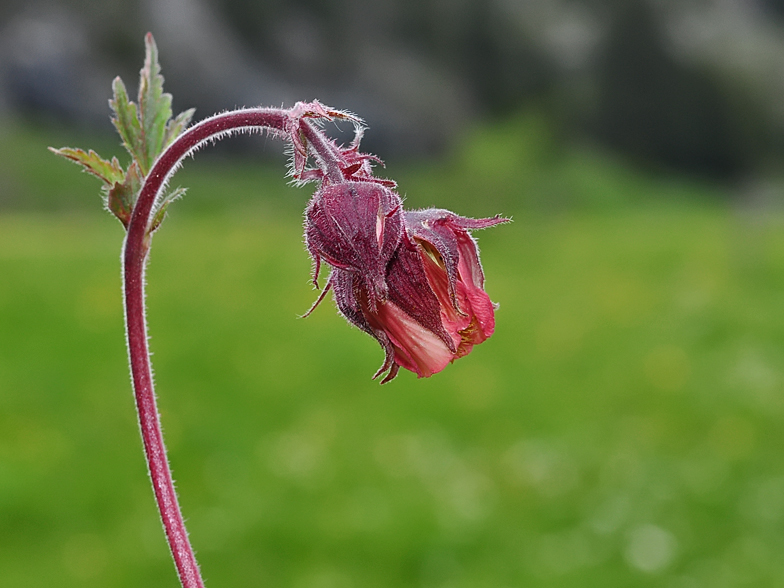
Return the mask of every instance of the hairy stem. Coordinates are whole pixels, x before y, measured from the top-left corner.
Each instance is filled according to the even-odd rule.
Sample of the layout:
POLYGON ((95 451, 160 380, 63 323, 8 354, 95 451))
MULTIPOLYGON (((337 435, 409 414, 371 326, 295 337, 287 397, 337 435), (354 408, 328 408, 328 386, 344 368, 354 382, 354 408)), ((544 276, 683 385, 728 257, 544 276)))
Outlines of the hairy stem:
POLYGON ((204 584, 187 533, 177 499, 165 449, 154 391, 147 339, 145 311, 144 274, 150 243, 149 231, 151 212, 156 199, 167 181, 177 168, 183 158, 205 142, 219 138, 232 131, 248 129, 266 129, 284 133, 288 119, 286 110, 277 109, 247 109, 214 116, 190 128, 176 139, 158 158, 146 178, 133 211, 123 250, 123 275, 126 333, 133 387, 146 459, 159 511, 181 584, 185 588, 203 588, 204 584))
POLYGON ((300 128, 302 133, 308 141, 311 149, 314 153, 325 176, 331 183, 341 183, 344 179, 343 173, 340 164, 341 158, 334 144, 330 143, 325 137, 310 124, 306 121, 303 121, 300 128))

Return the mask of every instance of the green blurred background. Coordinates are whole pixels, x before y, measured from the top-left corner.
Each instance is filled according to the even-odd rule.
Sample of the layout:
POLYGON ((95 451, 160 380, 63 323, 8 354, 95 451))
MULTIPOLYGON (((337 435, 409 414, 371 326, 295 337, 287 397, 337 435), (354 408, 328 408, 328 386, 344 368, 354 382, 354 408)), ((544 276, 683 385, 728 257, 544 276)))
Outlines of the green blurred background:
MULTIPOLYGON (((287 186, 279 147, 264 139, 228 141, 195 156, 174 180, 190 190, 155 236, 148 274, 148 315, 161 414, 181 502, 208 586, 494 588, 565 586, 703 588, 784 584, 784 218, 780 148, 783 128, 752 74, 730 51, 716 64, 673 57, 676 8, 700 3, 645 3, 665 26, 638 51, 642 61, 621 75, 618 88, 606 81, 612 60, 632 54, 616 45, 641 12, 624 13, 623 3, 565 2, 561 25, 575 37, 574 13, 601 24, 598 56, 584 66, 522 65, 508 55, 547 55, 528 24, 511 39, 534 52, 514 53, 493 27, 454 39, 427 25, 427 12, 395 44, 474 89, 448 133, 422 125, 426 145, 382 120, 375 146, 410 207, 439 206, 472 216, 510 215, 515 223, 478 233, 489 294, 499 304, 496 335, 428 381, 406 372, 384 388, 369 379, 384 355, 376 343, 340 319, 328 302, 307 319, 298 318, 314 300, 300 220, 311 189, 287 186), (657 71, 677 89, 645 99, 662 84, 645 85, 657 71), (470 38, 465 56, 448 53, 470 38)), ((47 146, 80 146, 122 156, 103 112, 101 124, 66 107, 21 99, 18 67, 5 64, 0 123, 0 586, 7 588, 173 587, 177 584, 145 472, 124 350, 119 264, 123 228, 100 208, 98 182, 45 151, 47 146)), ((118 70, 131 87, 142 56, 142 31, 151 28, 160 42, 164 75, 183 77, 165 51, 167 35, 145 3, 134 3, 113 51, 95 53, 108 33, 84 16, 91 3, 62 3, 58 9, 86 26, 87 52, 111 64, 96 91, 103 105, 118 70)), ((749 53, 757 46, 775 63, 774 41, 784 44, 780 4, 770 1, 730 16, 764 24, 741 30, 749 53)), ((250 44, 253 6, 238 2, 208 3, 237 44, 264 66, 272 48, 250 44)), ((327 6, 298 1, 295 21, 332 23, 327 6)), ((720 9, 750 4, 723 2, 690 14, 695 40, 720 9)), ((4 9, 4 40, 20 18, 34 18, 13 3, 4 9)), ((410 17, 414 6, 402 1, 394 6, 410 17)), ((269 14, 287 13, 279 3, 268 3, 269 14)))

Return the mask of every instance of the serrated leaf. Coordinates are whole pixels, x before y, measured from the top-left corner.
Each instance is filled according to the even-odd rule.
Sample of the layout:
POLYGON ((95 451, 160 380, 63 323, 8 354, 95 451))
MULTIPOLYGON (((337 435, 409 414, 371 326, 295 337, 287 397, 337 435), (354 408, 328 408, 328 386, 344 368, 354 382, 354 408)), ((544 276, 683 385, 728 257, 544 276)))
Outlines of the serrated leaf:
POLYGON ((167 209, 170 204, 184 195, 187 189, 180 187, 178 187, 166 195, 157 206, 152 219, 148 233, 151 234, 159 228, 166 215, 167 209))
POLYGON ((142 186, 144 179, 135 160, 129 167, 124 179, 120 182, 115 182, 113 186, 107 190, 106 205, 107 209, 117 217, 127 230, 135 203, 142 186))
MULTIPOLYGON (((125 173, 115 157, 110 161, 101 159, 95 152, 72 148, 50 149, 56 154, 79 163, 90 173, 100 178, 105 183, 103 191, 106 208, 116 216, 127 229, 141 188, 154 162, 167 147, 185 130, 192 118, 195 109, 188 110, 172 118, 171 95, 163 91, 163 79, 158 59, 158 50, 152 35, 148 33, 145 38, 145 63, 140 72, 138 103, 131 102, 124 82, 118 77, 112 82, 113 97, 109 102, 114 114, 112 121, 121 137, 123 145, 132 158, 132 162, 125 173)), ((184 189, 177 189, 159 200, 155 207, 148 234, 157 229, 165 216, 168 205, 184 193, 184 189)))
POLYGON ((140 79, 138 99, 139 107, 139 116, 145 144, 145 157, 142 170, 146 176, 152 163, 163 149, 167 128, 167 123, 172 116, 171 102, 173 96, 163 92, 163 77, 160 73, 160 67, 158 59, 158 51, 153 37, 149 32, 145 38, 146 53, 144 66, 140 72, 140 79))
POLYGON ((166 132, 163 145, 164 149, 186 129, 192 118, 196 108, 191 108, 181 113, 176 117, 168 122, 166 128, 166 132))
POLYGON ((108 185, 124 180, 125 174, 116 157, 109 161, 103 159, 93 150, 86 152, 81 149, 68 147, 57 149, 49 147, 50 151, 65 158, 82 165, 85 171, 99 178, 108 185))
POLYGON ((152 35, 148 33, 145 38, 145 63, 140 72, 138 99, 138 105, 129 100, 125 85, 119 77, 113 82, 114 99, 109 102, 116 116, 112 120, 122 139, 125 147, 137 163, 142 174, 146 176, 157 157, 188 125, 193 114, 193 109, 184 112, 172 119, 172 95, 163 91, 164 79, 160 72, 157 47, 152 35))
POLYGON ((123 145, 136 162, 142 167, 142 173, 146 175, 147 168, 145 167, 146 153, 143 134, 138 115, 136 104, 129 101, 127 91, 120 77, 116 77, 112 83, 114 97, 109 103, 115 115, 111 120, 122 139, 123 145))

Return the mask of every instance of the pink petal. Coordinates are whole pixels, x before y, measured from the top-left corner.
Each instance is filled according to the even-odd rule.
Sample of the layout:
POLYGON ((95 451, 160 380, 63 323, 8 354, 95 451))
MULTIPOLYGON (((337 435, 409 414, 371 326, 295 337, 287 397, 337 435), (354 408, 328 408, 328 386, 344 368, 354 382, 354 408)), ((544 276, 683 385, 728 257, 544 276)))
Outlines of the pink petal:
POLYGON ((456 235, 458 246, 459 255, 458 270, 462 279, 468 285, 482 290, 484 284, 484 276, 479 258, 478 249, 476 243, 471 235, 464 231, 458 231, 456 235))
POLYGON ((458 309, 454 307, 450 294, 448 274, 444 266, 431 255, 422 250, 420 254, 429 284, 437 298, 440 306, 441 321, 444 328, 453 340, 456 350, 461 341, 460 331, 468 327, 471 321, 471 306, 466 294, 466 288, 457 281, 455 292, 455 299, 458 309))
POLYGON ((373 314, 366 311, 365 315, 369 323, 375 328, 381 329, 387 334, 395 350, 395 363, 415 373, 420 377, 428 377, 444 369, 455 356, 438 336, 421 325, 392 302, 378 304, 377 312, 373 314))
POLYGON ((458 236, 458 241, 460 252, 458 267, 460 278, 459 284, 463 284, 466 289, 465 293, 471 306, 472 314, 476 316, 478 332, 472 338, 473 343, 480 343, 492 335, 494 331, 494 305, 484 290, 484 278, 475 243, 470 235, 464 233, 458 236))

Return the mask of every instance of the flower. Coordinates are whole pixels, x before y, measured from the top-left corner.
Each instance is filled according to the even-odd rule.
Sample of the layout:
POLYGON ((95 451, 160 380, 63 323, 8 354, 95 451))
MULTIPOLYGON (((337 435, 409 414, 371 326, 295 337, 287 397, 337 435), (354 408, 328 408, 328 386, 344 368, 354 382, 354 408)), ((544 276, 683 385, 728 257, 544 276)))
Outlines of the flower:
POLYGON ((498 216, 484 219, 470 219, 442 209, 403 211, 401 198, 386 185, 367 181, 347 181, 323 185, 313 197, 305 213, 305 236, 307 248, 314 262, 313 280, 316 285, 322 259, 330 265, 331 271, 325 288, 306 316, 319 304, 329 290, 333 290, 339 312, 352 324, 374 337, 385 351, 385 360, 373 378, 386 374, 381 383, 391 381, 402 367, 426 378, 442 370, 452 361, 469 353, 475 344, 483 342, 493 333, 495 307, 484 290, 484 278, 476 243, 468 232, 509 221, 498 216))

